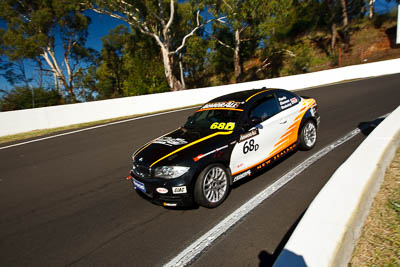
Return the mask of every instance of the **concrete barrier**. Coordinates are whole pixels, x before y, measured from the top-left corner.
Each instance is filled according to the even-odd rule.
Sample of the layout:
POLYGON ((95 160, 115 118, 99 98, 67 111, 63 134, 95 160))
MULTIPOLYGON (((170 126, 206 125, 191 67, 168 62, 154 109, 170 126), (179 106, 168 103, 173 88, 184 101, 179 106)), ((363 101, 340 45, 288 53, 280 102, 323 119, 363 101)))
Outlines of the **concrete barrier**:
POLYGON ((327 266, 347 266, 352 254, 355 245, 360 235, 364 221, 369 211, 373 199, 378 191, 383 179, 385 171, 393 158, 396 150, 400 143, 400 106, 374 130, 345 162, 336 171, 311 204, 276 261, 273 267, 294 266, 322 267, 327 266))
POLYGON ((317 72, 265 80, 221 86, 181 91, 106 100, 83 103, 15 111, 5 112, 0 112, 0 136, 3 136, 36 130, 53 128, 76 124, 154 112, 204 103, 211 99, 227 93, 243 90, 265 87, 293 90, 322 85, 347 80, 377 76, 396 73, 400 73, 400 59, 379 62, 352 66, 317 72))

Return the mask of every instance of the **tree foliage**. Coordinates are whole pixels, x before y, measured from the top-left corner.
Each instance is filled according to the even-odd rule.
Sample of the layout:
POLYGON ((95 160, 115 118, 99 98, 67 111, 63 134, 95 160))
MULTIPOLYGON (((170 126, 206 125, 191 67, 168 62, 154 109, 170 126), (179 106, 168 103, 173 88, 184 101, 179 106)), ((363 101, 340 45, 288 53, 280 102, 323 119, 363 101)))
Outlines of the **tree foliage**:
POLYGON ((0 1, 0 18, 7 22, 7 29, 1 32, 1 40, 2 54, 8 57, 11 61, 29 59, 34 60, 41 67, 46 65, 47 69, 54 77, 55 83, 55 87, 60 90, 71 103, 76 102, 76 93, 74 90, 74 83, 75 73, 83 68, 83 64, 90 60, 93 51, 85 48, 85 44, 88 33, 87 31, 90 19, 83 14, 80 9, 79 1, 75 0, 23 0, 19 1, 9 0, 0 1), (63 54, 62 60, 58 59, 56 53, 56 49, 60 49, 63 54), (60 40, 62 45, 58 46, 55 40, 60 40))
POLYGON ((374 0, 321 0, 141 0, 2 0, 0 4, 0 20, 6 23, 6 27, 0 29, 0 74, 12 88, 0 91, 2 110, 25 108, 138 95, 240 82, 308 72, 315 59, 316 51, 323 53, 332 65, 336 65, 338 48, 351 51, 351 33, 355 28, 352 23, 367 16, 377 16, 371 21, 379 28, 380 16, 373 15, 374 0), (124 24, 116 27, 102 38, 102 48, 97 51, 87 47, 88 29, 91 22, 88 14, 101 13, 120 20, 124 24))
POLYGON ((103 46, 101 53, 100 62, 95 75, 98 82, 97 87, 100 99, 104 99, 117 97, 138 95, 168 91, 168 87, 163 72, 163 65, 157 48, 153 40, 137 31, 130 32, 126 26, 121 25, 110 31, 107 36, 103 37, 103 46))
POLYGON ((182 73, 182 67, 180 70, 180 76, 176 75, 174 62, 177 56, 185 46, 188 39, 196 33, 196 32, 214 19, 204 21, 200 15, 203 5, 195 5, 199 2, 193 1, 190 9, 185 9, 186 13, 181 13, 179 17, 188 17, 184 22, 184 27, 176 27, 175 25, 179 24, 178 13, 181 5, 185 5, 188 3, 180 3, 175 0, 150 0, 138 1, 128 0, 124 1, 104 0, 98 0, 93 2, 88 2, 88 5, 93 11, 111 16, 127 23, 134 29, 145 35, 149 36, 155 41, 159 48, 162 56, 162 61, 164 65, 164 71, 167 82, 172 91, 185 89, 185 86, 182 73), (180 31, 188 29, 184 34, 180 31))
POLYGON ((34 102, 36 107, 43 107, 57 105, 65 103, 62 98, 60 94, 55 90, 47 90, 43 88, 15 87, 11 92, 3 93, 4 95, 0 99, 0 111, 8 111, 32 108, 34 102))

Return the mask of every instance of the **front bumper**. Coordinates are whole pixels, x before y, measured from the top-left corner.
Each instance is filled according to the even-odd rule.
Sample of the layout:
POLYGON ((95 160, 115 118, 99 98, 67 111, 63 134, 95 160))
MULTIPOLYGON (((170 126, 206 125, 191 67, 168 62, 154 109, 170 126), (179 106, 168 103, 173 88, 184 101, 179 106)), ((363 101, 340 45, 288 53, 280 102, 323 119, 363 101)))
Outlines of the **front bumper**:
POLYGON ((128 178, 131 182, 134 189, 143 195, 148 199, 154 203, 160 205, 167 207, 182 206, 189 206, 193 204, 192 188, 188 180, 186 175, 178 178, 169 180, 165 179, 157 178, 142 178, 136 175, 131 171, 128 178))

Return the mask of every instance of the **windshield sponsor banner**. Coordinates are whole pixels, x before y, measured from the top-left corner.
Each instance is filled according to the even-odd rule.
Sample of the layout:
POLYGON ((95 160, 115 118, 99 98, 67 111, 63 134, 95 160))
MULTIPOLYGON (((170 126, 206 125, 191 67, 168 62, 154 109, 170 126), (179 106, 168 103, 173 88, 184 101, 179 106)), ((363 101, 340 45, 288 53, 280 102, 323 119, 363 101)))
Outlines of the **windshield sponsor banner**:
POLYGON ((205 109, 220 108, 237 108, 242 103, 233 101, 229 101, 227 102, 220 102, 208 103, 201 107, 201 109, 205 109))

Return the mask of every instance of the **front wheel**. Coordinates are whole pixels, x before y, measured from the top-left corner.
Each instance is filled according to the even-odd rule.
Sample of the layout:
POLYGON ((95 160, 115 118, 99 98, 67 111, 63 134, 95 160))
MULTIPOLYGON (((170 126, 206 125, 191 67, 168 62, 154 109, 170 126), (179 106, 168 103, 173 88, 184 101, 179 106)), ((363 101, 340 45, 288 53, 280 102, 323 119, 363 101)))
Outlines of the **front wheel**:
POLYGON ((225 167, 221 164, 213 164, 206 167, 199 175, 196 181, 194 192, 194 198, 196 203, 202 206, 209 208, 214 208, 220 205, 224 201, 227 196, 229 192, 229 175, 225 167))
POLYGON ((311 120, 310 120, 306 122, 301 130, 301 132, 299 138, 299 148, 303 150, 308 150, 312 149, 315 145, 317 138, 317 128, 315 123, 311 120))

